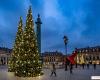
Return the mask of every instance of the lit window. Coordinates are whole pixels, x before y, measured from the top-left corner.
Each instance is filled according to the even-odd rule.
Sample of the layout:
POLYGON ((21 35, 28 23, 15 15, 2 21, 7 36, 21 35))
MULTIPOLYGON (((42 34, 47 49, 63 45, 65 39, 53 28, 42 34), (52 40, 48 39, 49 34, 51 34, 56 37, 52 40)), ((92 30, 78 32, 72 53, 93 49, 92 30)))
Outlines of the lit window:
POLYGON ((85 51, 88 52, 88 50, 85 51))
POLYGON ((95 50, 96 49, 93 49, 93 53, 95 50))

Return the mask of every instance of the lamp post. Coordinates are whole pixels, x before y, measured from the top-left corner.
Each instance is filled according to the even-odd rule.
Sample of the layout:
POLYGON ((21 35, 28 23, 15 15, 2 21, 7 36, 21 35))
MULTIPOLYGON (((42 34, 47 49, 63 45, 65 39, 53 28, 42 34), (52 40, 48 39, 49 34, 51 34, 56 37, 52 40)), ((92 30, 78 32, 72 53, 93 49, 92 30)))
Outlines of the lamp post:
MULTIPOLYGON (((64 36, 63 39, 64 39, 65 49, 66 57, 67 57, 67 46, 68 40, 67 36, 64 36)), ((67 68, 68 62, 67 58, 66 58, 65 67, 65 71, 67 71, 67 68)))

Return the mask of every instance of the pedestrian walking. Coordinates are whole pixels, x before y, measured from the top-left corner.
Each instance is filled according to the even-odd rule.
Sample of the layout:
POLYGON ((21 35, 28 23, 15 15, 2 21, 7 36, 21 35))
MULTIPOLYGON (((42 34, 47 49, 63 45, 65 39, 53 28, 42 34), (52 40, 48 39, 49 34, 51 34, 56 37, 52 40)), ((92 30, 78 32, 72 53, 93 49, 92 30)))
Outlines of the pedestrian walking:
POLYGON ((1 63, 3 66, 3 59, 1 57, 1 63))
POLYGON ((77 67, 77 62, 75 65, 76 69, 77 67))
POLYGON ((96 64, 94 62, 93 66, 95 70, 96 68, 96 64))
POLYGON ((73 64, 70 63, 69 68, 70 66, 70 73, 72 74, 73 73, 72 69, 73 71, 73 64))
POLYGON ((82 63, 82 67, 84 70, 84 63, 82 63))
POLYGON ((52 76, 54 74, 56 77, 56 68, 54 62, 51 67, 51 75, 49 76, 52 76))
POLYGON ((65 66, 65 71, 69 70, 68 69, 68 65, 70 64, 70 62, 66 57, 65 66))
POLYGON ((87 67, 89 70, 89 63, 87 63, 87 67))

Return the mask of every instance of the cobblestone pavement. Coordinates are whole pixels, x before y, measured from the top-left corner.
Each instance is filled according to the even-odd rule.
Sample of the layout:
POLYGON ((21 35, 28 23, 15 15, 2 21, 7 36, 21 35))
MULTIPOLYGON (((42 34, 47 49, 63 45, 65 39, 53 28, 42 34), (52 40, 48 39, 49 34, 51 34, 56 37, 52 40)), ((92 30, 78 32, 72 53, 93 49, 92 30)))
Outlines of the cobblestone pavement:
POLYGON ((94 70, 92 66, 91 65, 89 69, 85 68, 85 69, 80 68, 82 67, 74 68, 73 73, 74 74, 70 74, 69 70, 67 71, 66 71, 63 69, 57 69, 56 74, 57 72, 57 76, 56 77, 54 76, 50 77, 51 72, 50 69, 43 69, 44 73, 44 75, 39 77, 33 78, 22 78, 16 77, 12 74, 14 73, 11 73, 7 72, 7 67, 1 66, 0 67, 0 80, 91 80, 91 76, 100 76, 100 66, 99 64, 95 70, 94 70))

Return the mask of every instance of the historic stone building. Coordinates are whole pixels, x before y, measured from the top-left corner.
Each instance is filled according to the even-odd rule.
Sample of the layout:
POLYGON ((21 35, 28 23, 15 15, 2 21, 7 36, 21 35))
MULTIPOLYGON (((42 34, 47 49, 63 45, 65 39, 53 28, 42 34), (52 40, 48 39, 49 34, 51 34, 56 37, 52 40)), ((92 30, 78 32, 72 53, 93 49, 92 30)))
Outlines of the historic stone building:
POLYGON ((46 52, 42 53, 43 62, 44 66, 48 67, 49 66, 53 63, 55 63, 55 64, 60 66, 61 65, 65 62, 64 61, 65 56, 60 52, 57 51, 53 52, 46 52))
POLYGON ((11 52, 12 50, 7 48, 1 47, 0 48, 0 65, 7 65, 8 64, 8 60, 10 57, 11 52))
POLYGON ((100 64, 100 46, 95 46, 97 47, 90 47, 77 49, 78 53, 77 57, 76 58, 76 62, 79 64, 85 63, 85 64, 89 63, 92 64, 97 63, 95 64, 100 64))

